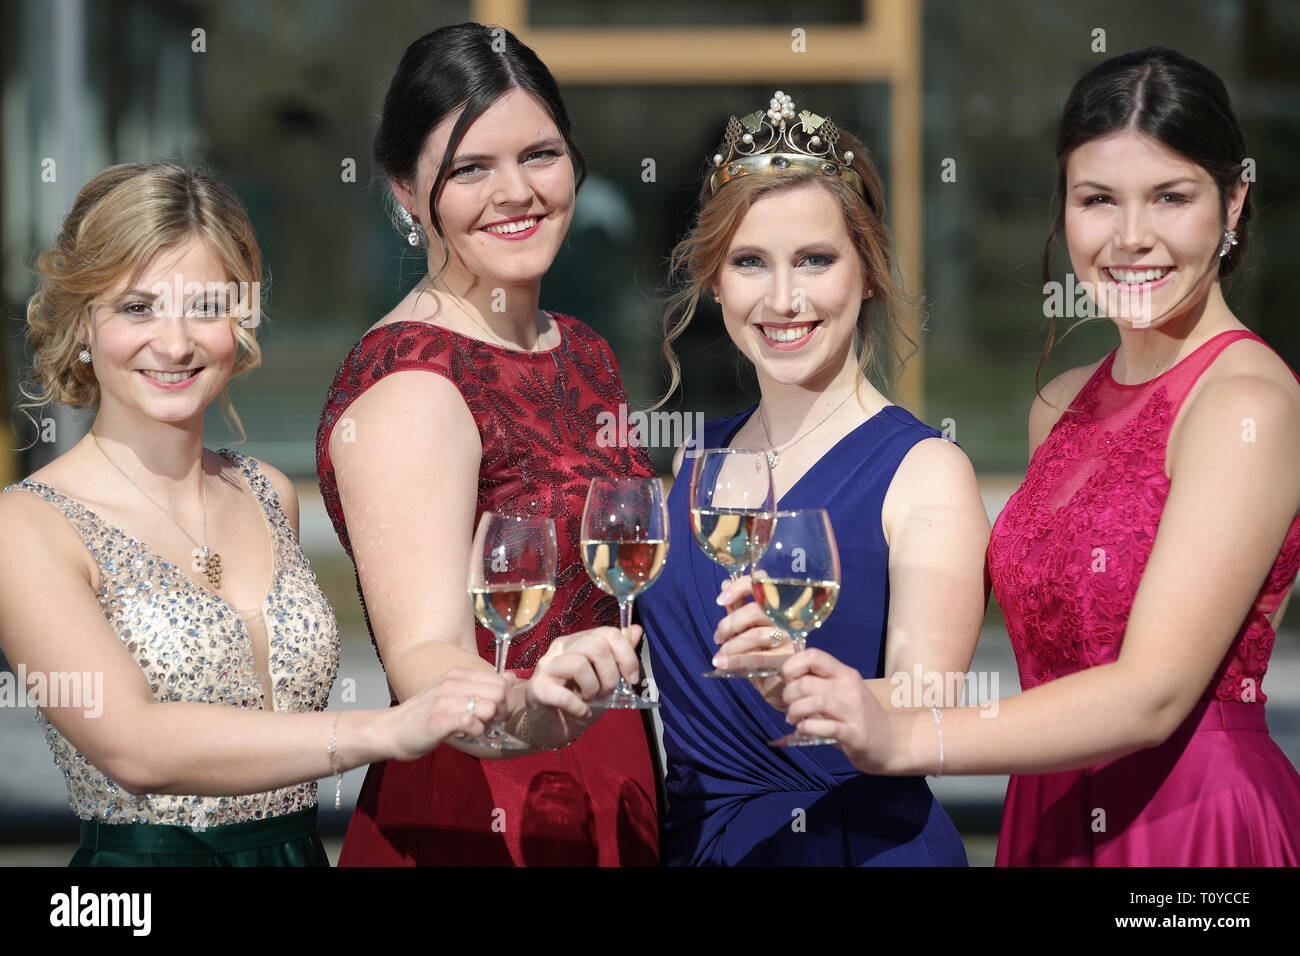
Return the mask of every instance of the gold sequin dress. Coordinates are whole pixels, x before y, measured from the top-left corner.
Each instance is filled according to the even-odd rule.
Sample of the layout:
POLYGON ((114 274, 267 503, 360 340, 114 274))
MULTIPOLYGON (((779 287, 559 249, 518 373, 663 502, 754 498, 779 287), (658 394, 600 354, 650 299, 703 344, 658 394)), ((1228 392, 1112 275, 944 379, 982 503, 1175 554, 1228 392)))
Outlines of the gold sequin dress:
MULTIPOLYGON (((259 502, 272 544, 274 563, 271 587, 260 607, 240 611, 149 548, 146 543, 105 522, 91 510, 47 485, 29 479, 3 489, 33 492, 60 509, 81 537, 99 567, 98 598, 107 621, 142 670, 158 702, 203 702, 247 709, 295 713, 325 710, 338 667, 337 623, 268 480, 253 459, 224 448, 219 453, 237 466, 259 502), (255 659, 254 644, 264 647, 269 701, 255 659)), ((147 833, 154 843, 160 832, 179 831, 184 847, 200 858, 231 847, 220 835, 267 833, 257 822, 295 819, 294 831, 315 834, 316 785, 314 781, 243 796, 131 794, 101 772, 38 712, 38 719, 57 765, 64 774, 70 807, 83 823, 82 852, 104 852, 110 836, 147 833), (88 830, 97 846, 87 848, 88 830)), ((165 863, 185 863, 169 856, 165 863)))

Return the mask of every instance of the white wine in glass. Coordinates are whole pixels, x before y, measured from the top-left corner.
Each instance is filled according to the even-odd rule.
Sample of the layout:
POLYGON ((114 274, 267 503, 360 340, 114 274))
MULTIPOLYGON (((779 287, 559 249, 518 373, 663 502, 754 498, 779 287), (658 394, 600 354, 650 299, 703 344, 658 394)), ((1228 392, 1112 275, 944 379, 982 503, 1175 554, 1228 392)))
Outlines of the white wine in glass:
MULTIPOLYGON (((751 573, 753 598, 770 622, 779 630, 791 637, 796 653, 804 651, 807 637, 824 623, 834 608, 842 579, 836 541, 827 511, 820 509, 777 512, 773 533, 763 553, 753 555, 751 573)), ((831 739, 795 732, 769 743, 773 746, 812 746, 836 743, 831 739)))
MULTIPOLYGON (((503 675, 511 641, 543 619, 553 600, 558 553, 554 524, 551 518, 523 517, 486 512, 480 518, 472 548, 468 587, 476 618, 496 638, 496 671, 503 675)), ((528 749, 530 745, 508 733, 499 718, 478 738, 458 738, 479 745, 506 750, 528 749)))
MULTIPOLYGON (((621 630, 626 636, 630 628, 634 598, 657 579, 665 564, 669 547, 668 517, 662 483, 656 478, 594 478, 590 485, 583 516, 580 535, 581 557, 595 585, 618 600, 621 630)), ((646 709, 658 706, 658 702, 642 698, 620 674, 618 686, 610 695, 590 702, 593 709, 646 709)))
MULTIPOLYGON (((775 507, 774 488, 767 454, 761 450, 722 448, 701 450, 693 461, 689 493, 690 514, 693 536, 705 555, 725 569, 733 583, 748 571, 752 553, 763 553, 772 534, 775 507)), ((760 663, 751 665, 709 670, 701 676, 712 678, 755 678, 776 676, 779 672, 776 667, 760 663)))

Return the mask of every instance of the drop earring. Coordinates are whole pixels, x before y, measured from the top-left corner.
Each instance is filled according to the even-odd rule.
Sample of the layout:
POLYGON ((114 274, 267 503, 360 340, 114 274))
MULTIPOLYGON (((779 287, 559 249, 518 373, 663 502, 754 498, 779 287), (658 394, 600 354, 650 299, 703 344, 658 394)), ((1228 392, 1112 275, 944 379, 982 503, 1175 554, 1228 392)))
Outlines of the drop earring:
POLYGON ((77 356, 79 361, 85 364, 91 364, 92 360, 92 356, 87 347, 83 345, 77 356))
POLYGON ((408 228, 407 241, 413 247, 419 247, 421 239, 417 224, 414 218, 408 210, 403 206, 400 207, 400 217, 404 227, 408 228))
POLYGON ((1231 251, 1232 247, 1238 245, 1235 230, 1227 230, 1224 234, 1223 241, 1219 253, 1219 258, 1223 258, 1231 251))

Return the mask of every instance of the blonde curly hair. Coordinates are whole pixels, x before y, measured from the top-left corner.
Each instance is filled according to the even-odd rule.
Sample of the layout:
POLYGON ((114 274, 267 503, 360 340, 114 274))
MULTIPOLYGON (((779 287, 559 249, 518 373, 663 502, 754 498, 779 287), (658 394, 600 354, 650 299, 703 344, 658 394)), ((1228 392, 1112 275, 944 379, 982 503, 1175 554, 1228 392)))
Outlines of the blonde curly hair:
MULTIPOLYGON (((122 164, 101 172, 81 190, 52 247, 37 257, 38 287, 26 306, 26 342, 34 361, 19 389, 25 400, 17 407, 34 423, 28 410, 56 403, 79 408, 96 408, 101 398, 93 366, 77 359, 90 325, 91 309, 125 278, 129 286, 160 255, 193 237, 202 238, 239 288, 259 290, 231 313, 232 328, 238 345, 232 380, 258 367, 263 356, 254 331, 261 323, 262 255, 245 209, 233 192, 203 171, 168 163, 122 164)), ((220 396, 222 415, 244 441, 246 434, 225 388, 220 396)))

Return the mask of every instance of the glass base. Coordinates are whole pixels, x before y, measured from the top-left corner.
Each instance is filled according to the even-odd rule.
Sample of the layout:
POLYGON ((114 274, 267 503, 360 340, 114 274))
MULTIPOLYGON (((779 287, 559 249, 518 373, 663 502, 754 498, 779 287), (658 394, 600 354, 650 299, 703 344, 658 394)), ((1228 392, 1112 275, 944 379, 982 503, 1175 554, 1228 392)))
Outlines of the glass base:
POLYGON ((799 732, 795 732, 768 742, 771 747, 802 747, 807 746, 834 745, 838 742, 833 739, 804 734, 799 732))
POLYGON ((470 737, 459 734, 455 737, 458 741, 484 747, 500 750, 522 750, 531 749, 531 745, 516 737, 504 731, 491 728, 481 737, 470 737))
POLYGON ((750 679, 774 677, 780 675, 780 670, 772 667, 750 667, 748 668, 723 668, 701 673, 701 676, 707 678, 737 678, 750 679))
POLYGON ((660 706, 658 701, 647 699, 630 690, 624 691, 616 690, 609 695, 590 701, 589 706, 595 710, 655 709, 660 706))

